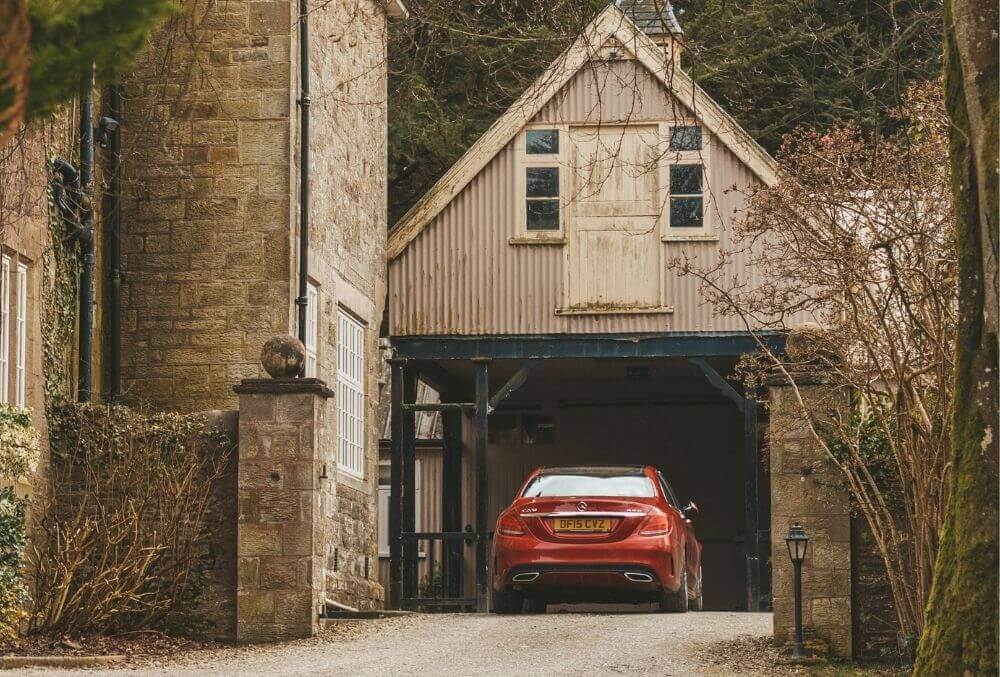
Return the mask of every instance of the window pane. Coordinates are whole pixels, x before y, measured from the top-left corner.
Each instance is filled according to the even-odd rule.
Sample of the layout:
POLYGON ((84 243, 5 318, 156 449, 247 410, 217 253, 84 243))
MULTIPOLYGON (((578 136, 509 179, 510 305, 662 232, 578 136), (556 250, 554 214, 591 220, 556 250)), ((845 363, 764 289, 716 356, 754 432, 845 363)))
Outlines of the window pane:
POLYGON ((559 194, 559 168, 527 168, 526 173, 526 193, 527 197, 557 197, 559 194))
POLYGON ((526 133, 526 150, 527 154, 557 154, 559 151, 559 134, 558 130, 528 130, 526 133))
POLYGON ((527 200, 527 214, 526 225, 528 230, 559 230, 559 199, 550 199, 548 200, 527 200))
POLYGON ((670 226, 680 228, 699 228, 703 226, 702 209, 702 198, 698 197, 692 198, 671 198, 670 205, 670 226))
POLYGON ((681 151, 702 150, 702 138, 700 126, 681 126, 672 128, 669 145, 670 150, 681 151))
POLYGON ((598 497, 602 496, 619 497, 635 497, 652 498, 655 494, 652 482, 646 476, 596 476, 577 474, 550 474, 536 476, 523 492, 523 497, 598 497))
POLYGON ((702 165, 692 164, 694 165, 670 165, 670 194, 677 195, 697 194, 702 192, 702 165))
POLYGON ((530 415, 526 414, 522 417, 523 427, 523 444, 529 445, 554 444, 554 419, 552 416, 538 415, 530 415))

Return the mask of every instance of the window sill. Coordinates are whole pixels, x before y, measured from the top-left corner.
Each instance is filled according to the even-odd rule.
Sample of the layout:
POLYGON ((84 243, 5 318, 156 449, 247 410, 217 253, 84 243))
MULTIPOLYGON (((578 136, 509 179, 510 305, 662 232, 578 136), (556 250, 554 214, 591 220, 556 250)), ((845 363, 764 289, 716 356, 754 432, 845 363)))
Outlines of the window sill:
POLYGON ((675 242, 716 242, 720 240, 719 235, 707 233, 693 233, 689 234, 667 235, 661 236, 661 241, 666 243, 675 242))
POLYGON ((607 308, 575 308, 557 307, 554 314, 563 316, 574 315, 586 316, 589 315, 619 315, 623 314, 642 315, 671 314, 675 311, 672 306, 658 306, 654 307, 617 308, 613 307, 607 308))
POLYGON ((335 483, 349 487, 363 493, 370 494, 372 491, 370 483, 364 478, 357 475, 342 468, 338 467, 335 472, 335 483))
POLYGON ((544 237, 518 236, 520 237, 513 237, 508 240, 508 244, 513 245, 543 245, 558 246, 566 244, 567 240, 563 236, 554 237, 550 236, 544 237))

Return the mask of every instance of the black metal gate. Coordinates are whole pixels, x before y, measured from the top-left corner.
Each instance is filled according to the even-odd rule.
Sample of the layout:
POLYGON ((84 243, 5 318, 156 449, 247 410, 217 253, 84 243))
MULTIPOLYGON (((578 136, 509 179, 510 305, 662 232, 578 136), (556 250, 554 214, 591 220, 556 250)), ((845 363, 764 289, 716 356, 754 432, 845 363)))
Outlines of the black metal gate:
POLYGON ((467 554, 476 541, 476 536, 470 525, 466 531, 402 533, 403 567, 402 595, 399 606, 405 609, 425 611, 476 611, 478 597, 465 595, 463 568, 467 554))

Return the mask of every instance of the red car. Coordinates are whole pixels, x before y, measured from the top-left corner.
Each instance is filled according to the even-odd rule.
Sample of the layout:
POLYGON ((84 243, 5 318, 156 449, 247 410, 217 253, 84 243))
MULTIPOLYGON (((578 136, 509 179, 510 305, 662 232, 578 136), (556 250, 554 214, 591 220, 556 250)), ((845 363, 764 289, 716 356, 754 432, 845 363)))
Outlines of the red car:
POLYGON ((526 602, 529 612, 544 612, 546 604, 566 602, 658 602, 662 611, 702 610, 701 548, 691 522, 698 509, 692 502, 682 508, 669 484, 658 470, 650 466, 541 467, 530 474, 512 504, 500 514, 494 534, 492 582, 493 613, 519 613, 526 602))

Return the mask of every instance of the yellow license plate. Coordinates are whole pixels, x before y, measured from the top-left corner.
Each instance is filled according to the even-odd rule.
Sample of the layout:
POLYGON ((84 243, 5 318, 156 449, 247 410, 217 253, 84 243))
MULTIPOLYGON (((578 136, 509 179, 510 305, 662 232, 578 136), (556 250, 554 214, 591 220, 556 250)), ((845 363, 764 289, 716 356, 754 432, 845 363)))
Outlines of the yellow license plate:
POLYGON ((553 529, 557 532, 609 532, 612 528, 612 520, 609 518, 584 518, 573 517, 569 518, 554 518, 553 523, 553 529))

